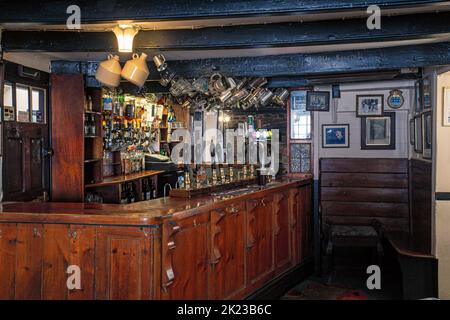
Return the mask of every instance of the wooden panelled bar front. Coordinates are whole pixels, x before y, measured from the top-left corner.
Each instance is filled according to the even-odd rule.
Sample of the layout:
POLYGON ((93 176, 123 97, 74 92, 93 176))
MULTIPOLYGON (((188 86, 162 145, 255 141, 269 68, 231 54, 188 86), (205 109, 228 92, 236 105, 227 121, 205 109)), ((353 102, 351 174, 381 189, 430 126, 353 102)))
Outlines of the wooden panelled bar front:
POLYGON ((311 178, 300 180, 288 180, 278 181, 260 189, 248 189, 237 192, 233 197, 221 198, 206 196, 189 199, 169 198, 122 205, 53 203, 20 203, 1 206, 0 218, 0 299, 224 299, 236 299, 245 298, 266 285, 275 278, 282 276, 308 260, 312 254, 312 205, 311 178), (72 265, 79 266, 81 273, 81 289, 68 289, 67 284, 68 277, 67 268, 72 265))

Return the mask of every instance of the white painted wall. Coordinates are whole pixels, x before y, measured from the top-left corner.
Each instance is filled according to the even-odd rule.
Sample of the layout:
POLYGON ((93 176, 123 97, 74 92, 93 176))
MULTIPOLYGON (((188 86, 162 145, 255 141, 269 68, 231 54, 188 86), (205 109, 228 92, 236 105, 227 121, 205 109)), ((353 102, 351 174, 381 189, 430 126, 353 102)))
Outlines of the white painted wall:
MULTIPOLYGON (((414 110, 414 81, 388 81, 346 84, 341 85, 341 97, 338 101, 337 114, 337 120, 336 124, 349 124, 350 128, 349 135, 350 148, 322 148, 322 124, 332 124, 332 116, 331 107, 329 112, 314 112, 314 140, 315 176, 318 177, 318 159, 325 157, 330 157, 345 158, 349 157, 370 158, 408 158, 413 155, 413 148, 409 142, 409 128, 410 110, 414 110), (361 150, 361 118, 356 117, 356 96, 367 94, 384 94, 384 108, 386 112, 396 112, 396 150, 361 150), (405 103, 400 109, 396 110, 392 109, 388 106, 387 101, 390 91, 396 89, 400 89, 403 93, 405 99, 405 103)), ((313 90, 320 91, 330 91, 331 97, 331 86, 316 86, 313 90)))
MULTIPOLYGON (((443 127, 443 93, 444 87, 450 87, 450 71, 437 76, 436 94, 435 131, 436 141, 435 160, 435 188, 436 192, 450 192, 450 127, 443 127)), ((435 201, 435 213, 434 217, 435 233, 435 253, 438 260, 438 280, 439 298, 444 299, 450 299, 450 206, 450 201, 435 201)))

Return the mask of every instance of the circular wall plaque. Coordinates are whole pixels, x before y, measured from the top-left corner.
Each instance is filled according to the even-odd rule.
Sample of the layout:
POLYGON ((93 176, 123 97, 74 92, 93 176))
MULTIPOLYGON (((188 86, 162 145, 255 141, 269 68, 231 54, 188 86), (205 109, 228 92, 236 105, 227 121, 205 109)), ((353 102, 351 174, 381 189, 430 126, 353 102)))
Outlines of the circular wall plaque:
POLYGON ((393 109, 398 109, 402 107, 404 103, 403 91, 397 89, 395 90, 390 91, 390 95, 388 97, 387 102, 389 107, 393 109))

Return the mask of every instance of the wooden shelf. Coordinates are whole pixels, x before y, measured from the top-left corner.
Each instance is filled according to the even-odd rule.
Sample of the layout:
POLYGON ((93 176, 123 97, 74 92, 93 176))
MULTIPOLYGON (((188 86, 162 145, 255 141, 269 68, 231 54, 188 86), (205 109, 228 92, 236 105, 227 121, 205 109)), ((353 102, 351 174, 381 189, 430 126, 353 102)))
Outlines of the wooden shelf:
POLYGON ((103 138, 100 136, 83 136, 86 138, 92 139, 99 138, 103 138))
POLYGON ((85 188, 90 188, 103 187, 118 184, 120 184, 144 178, 149 177, 163 173, 165 171, 161 171, 147 170, 148 171, 143 171, 138 173, 134 173, 126 175, 115 176, 104 178, 105 179, 101 182, 95 183, 85 185, 85 188))
POLYGON ((103 114, 101 112, 89 111, 85 111, 86 114, 90 114, 101 115, 103 114))

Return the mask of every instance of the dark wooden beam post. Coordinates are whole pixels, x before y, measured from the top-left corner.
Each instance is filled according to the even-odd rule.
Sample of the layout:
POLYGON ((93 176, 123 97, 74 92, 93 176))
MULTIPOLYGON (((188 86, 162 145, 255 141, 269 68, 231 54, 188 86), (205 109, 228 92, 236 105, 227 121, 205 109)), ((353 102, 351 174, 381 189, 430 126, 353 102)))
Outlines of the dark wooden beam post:
MULTIPOLYGON (((382 30, 369 30, 366 25, 366 19, 360 19, 321 21, 300 23, 285 23, 261 25, 250 25, 223 27, 215 27, 192 30, 177 30, 143 31, 139 32, 134 41, 135 51, 154 50, 197 50, 258 48, 265 47, 286 47, 356 43, 367 42, 392 41, 442 37, 450 35, 450 12, 439 13, 417 14, 382 18, 382 30)), ((5 51, 79 52, 117 52, 117 42, 113 32, 85 32, 3 31, 3 47, 5 51)))
POLYGON ((119 20, 152 21, 201 19, 216 19, 236 17, 268 16, 273 15, 292 15, 355 11, 364 12, 369 5, 377 5, 382 9, 386 10, 394 8, 432 8, 437 10, 450 3, 449 1, 424 0, 409 1, 401 0, 352 0, 333 1, 329 0, 284 0, 274 1, 256 0, 252 1, 246 0, 213 1, 205 0, 193 0, 189 1, 179 0, 170 1, 170 3, 163 1, 144 1, 140 0, 106 1, 84 0, 73 1, 41 0, 24 0, 20 1, 0 1, 0 23, 39 23, 64 24, 67 19, 66 9, 69 5, 76 4, 80 6, 82 15, 82 23, 115 22, 119 20))

